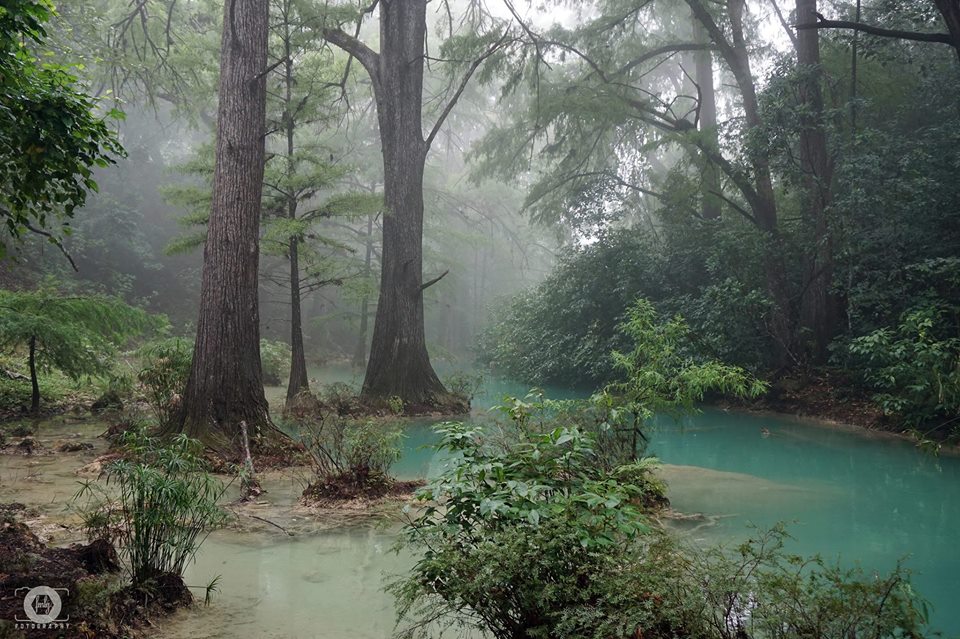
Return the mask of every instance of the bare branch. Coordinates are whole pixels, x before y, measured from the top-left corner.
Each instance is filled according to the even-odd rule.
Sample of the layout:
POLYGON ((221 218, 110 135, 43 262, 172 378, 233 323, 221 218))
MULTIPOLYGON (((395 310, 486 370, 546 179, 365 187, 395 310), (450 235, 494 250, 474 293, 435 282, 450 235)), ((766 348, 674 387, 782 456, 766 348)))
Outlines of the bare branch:
POLYGON ((954 47, 959 45, 949 33, 927 33, 887 29, 851 21, 835 20, 828 20, 822 14, 816 13, 816 22, 795 25, 795 29, 848 29, 865 33, 876 36, 924 42, 931 42, 947 44, 954 47))
POLYGON ((380 91, 380 56, 358 38, 351 35, 338 28, 324 28, 323 33, 324 39, 345 51, 360 62, 368 72, 374 85, 375 91, 380 91))
POLYGON ((421 285, 420 290, 422 291, 435 284, 444 278, 449 272, 449 270, 445 270, 441 275, 426 282, 421 285))
POLYGON ((798 47, 798 43, 796 35, 785 18, 778 4, 777 0, 771 0, 771 3, 778 20, 793 44, 795 51, 798 47))
POLYGON ((483 62, 500 49, 507 40, 508 33, 506 31, 498 40, 485 51, 482 55, 475 59, 462 78, 460 83, 456 91, 452 97, 447 103, 431 130, 425 141, 425 146, 428 150, 446 119, 462 95, 473 75, 483 62))
POLYGON ((39 228, 37 228, 26 222, 25 227, 31 232, 48 238, 50 242, 54 244, 61 252, 68 261, 75 272, 79 272, 79 269, 73 259, 64 246, 60 238, 57 237, 51 233, 39 228))

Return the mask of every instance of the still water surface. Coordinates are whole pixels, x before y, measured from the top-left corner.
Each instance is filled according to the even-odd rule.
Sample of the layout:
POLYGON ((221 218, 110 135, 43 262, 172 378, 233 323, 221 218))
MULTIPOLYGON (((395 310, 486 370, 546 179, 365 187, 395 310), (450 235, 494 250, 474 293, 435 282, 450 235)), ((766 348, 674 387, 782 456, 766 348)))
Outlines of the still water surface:
MULTIPOLYGON (((902 557, 915 572, 915 586, 934 604, 933 623, 949 637, 960 637, 960 457, 928 457, 905 441, 789 418, 709 410, 679 423, 664 419, 651 433, 650 452, 662 460, 672 502, 678 511, 706 514, 714 524, 691 532, 697 540, 735 542, 750 534, 751 526, 767 527, 779 521, 787 522, 796 540, 790 549, 886 571, 902 557)), ((385 639, 394 629, 393 602, 382 588, 391 575, 402 574, 412 558, 391 553, 395 530, 368 525, 341 526, 325 517, 313 517, 291 510, 306 478, 290 473, 267 481, 269 504, 251 511, 284 526, 293 536, 262 522, 256 531, 219 530, 208 539, 187 576, 188 585, 203 586, 215 575, 223 577, 212 605, 180 613, 163 623, 157 636, 168 638, 256 637, 273 638, 385 639)), ((77 486, 74 468, 104 451, 101 439, 96 450, 79 454, 75 466, 58 457, 0 456, 0 500, 43 505, 51 512, 62 512, 77 486)), ((436 440, 428 422, 414 422, 408 426, 403 457, 394 470, 402 477, 422 477, 435 473, 442 463, 428 446, 436 440)), ((90 440, 101 427, 51 423, 40 430, 39 439, 74 437, 90 440)), ((506 394, 524 394, 524 387, 492 380, 474 405, 489 408, 506 394)), ((551 389, 547 394, 557 398, 572 395, 551 389)))
MULTIPOLYGON (((649 451, 662 460, 672 502, 678 511, 707 514, 716 523, 692 533, 705 542, 735 542, 750 534, 753 526, 767 527, 779 521, 785 521, 796 540, 790 549, 886 571, 903 557, 915 572, 915 585, 934 604, 933 623, 949 637, 960 636, 960 458, 935 458, 920 452, 907 442, 790 418, 709 410, 681 422, 662 420, 652 432, 649 451)), ((394 630, 393 602, 381 589, 390 576, 401 573, 411 560, 390 552, 394 537, 391 531, 366 526, 343 529, 290 539, 278 534, 217 534, 208 541, 189 576, 198 583, 222 573, 222 592, 213 606, 166 628, 167 637, 312 637, 381 639, 394 630)), ((404 455, 394 470, 402 477, 429 476, 443 464, 428 447, 435 439, 429 424, 420 422, 408 426, 404 455)), ((496 380, 487 382, 474 406, 490 407, 506 394, 523 395, 525 388, 496 380)), ((550 397, 570 397, 572 393, 550 390, 550 397)))

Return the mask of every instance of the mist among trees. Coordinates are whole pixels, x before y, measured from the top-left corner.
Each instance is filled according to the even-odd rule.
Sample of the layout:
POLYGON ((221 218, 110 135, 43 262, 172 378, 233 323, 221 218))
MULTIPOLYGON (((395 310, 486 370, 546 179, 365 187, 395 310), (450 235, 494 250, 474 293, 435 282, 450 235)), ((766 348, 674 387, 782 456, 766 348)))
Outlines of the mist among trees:
MULTIPOLYGON (((69 414, 106 432, 94 442, 57 442, 57 454, 95 451, 101 483, 87 482, 73 502, 90 545, 74 550, 87 578, 104 568, 102 606, 70 600, 71 610, 104 636, 124 636, 137 616, 162 615, 195 597, 183 581, 209 532, 234 524, 238 536, 259 525, 317 541, 292 522, 333 520, 356 505, 372 520, 408 506, 390 534, 406 563, 397 579, 374 589, 397 605, 397 636, 436 636, 465 629, 493 637, 919 637, 938 625, 960 632, 956 612, 930 612, 898 558, 892 547, 863 573, 794 552, 785 527, 768 523, 733 553, 716 546, 726 514, 674 511, 668 477, 679 467, 752 474, 713 457, 656 461, 657 445, 673 451, 663 423, 693 425, 803 415, 896 435, 952 474, 960 435, 960 4, 957 0, 229 0, 11 0, 0 5, 0 410, 3 454, 34 456, 65 436, 55 424, 69 414), (294 496, 277 478, 292 467, 305 478, 294 496), (424 445, 438 451, 428 466, 410 471, 424 445)), ((0 544, 0 563, 23 564, 6 546, 51 553, 14 514, 4 514, 24 537, 0 544)), ((763 445, 796 433, 775 421, 750 430, 763 445)), ((930 488, 945 509, 950 488, 930 488)), ((212 581, 204 597, 231 586, 212 581)))

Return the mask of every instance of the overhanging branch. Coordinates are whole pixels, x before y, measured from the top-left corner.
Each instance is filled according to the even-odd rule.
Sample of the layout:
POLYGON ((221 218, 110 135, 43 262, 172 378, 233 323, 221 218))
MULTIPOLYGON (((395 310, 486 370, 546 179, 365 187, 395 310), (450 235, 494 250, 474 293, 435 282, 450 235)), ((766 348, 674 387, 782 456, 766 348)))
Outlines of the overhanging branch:
POLYGON ((425 141, 425 147, 429 149, 443 124, 446 119, 462 95, 473 75, 482 63, 502 47, 507 38, 506 31, 499 39, 480 56, 474 60, 462 78, 460 83, 455 93, 447 103, 431 130, 425 141))
POLYGON ((852 21, 836 20, 828 20, 822 14, 816 13, 817 22, 798 24, 794 27, 799 30, 810 29, 847 29, 861 32, 881 37, 893 38, 913 41, 943 43, 955 47, 959 45, 949 33, 931 33, 897 30, 883 28, 852 21))

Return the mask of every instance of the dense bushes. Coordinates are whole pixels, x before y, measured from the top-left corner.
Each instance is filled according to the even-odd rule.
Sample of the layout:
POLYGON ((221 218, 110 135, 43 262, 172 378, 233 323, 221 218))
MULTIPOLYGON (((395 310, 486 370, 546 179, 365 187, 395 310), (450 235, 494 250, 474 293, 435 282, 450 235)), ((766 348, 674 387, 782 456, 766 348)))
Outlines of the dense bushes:
POLYGON ((925 605, 910 588, 908 575, 900 567, 882 578, 829 565, 818 558, 794 557, 784 550, 785 533, 781 527, 759 534, 732 551, 716 548, 705 552, 686 547, 644 517, 642 488, 632 480, 635 472, 607 472, 599 462, 592 437, 556 421, 551 431, 521 435, 506 446, 460 424, 440 425, 441 448, 452 460, 445 472, 419 495, 425 508, 406 525, 404 545, 419 557, 411 575, 394 582, 404 636, 425 638, 440 627, 474 628, 499 639, 522 637, 608 639, 612 637, 735 639, 754 637, 845 639, 856 636, 883 638, 924 636, 925 605))
POLYGON ((574 387, 594 387, 613 380, 615 373, 610 353, 625 347, 630 340, 618 329, 638 297, 651 300, 663 314, 682 313, 689 321, 702 353, 753 369, 765 362, 769 349, 763 321, 767 300, 749 275, 740 280, 729 276, 713 281, 714 263, 725 262, 727 271, 749 268, 752 258, 744 253, 750 246, 730 246, 731 236, 711 228, 702 232, 717 232, 712 245, 704 247, 694 229, 676 228, 676 243, 689 242, 684 248, 668 248, 653 240, 646 229, 615 230, 602 234, 596 243, 570 250, 547 279, 538 286, 507 301, 494 312, 494 321, 480 336, 477 347, 479 361, 500 372, 529 383, 551 383, 574 387), (737 259, 724 259, 725 252, 737 250, 737 259))
POLYGON ((957 329, 958 314, 945 308, 925 307, 906 313, 899 324, 892 328, 882 328, 854 340, 850 347, 852 354, 861 357, 865 380, 876 392, 875 399, 886 413, 898 416, 908 425, 917 426, 932 422, 956 422, 960 417, 960 336, 957 329))

